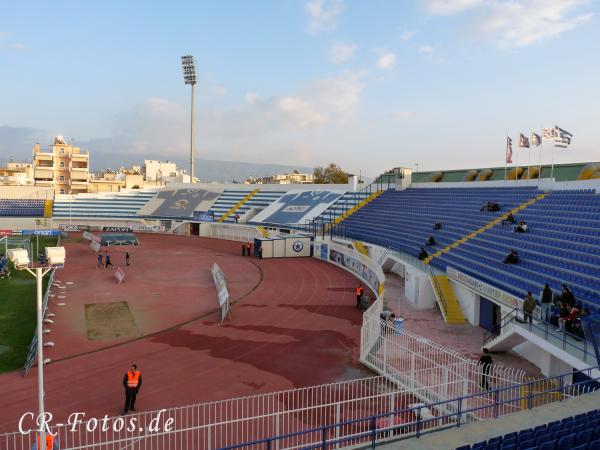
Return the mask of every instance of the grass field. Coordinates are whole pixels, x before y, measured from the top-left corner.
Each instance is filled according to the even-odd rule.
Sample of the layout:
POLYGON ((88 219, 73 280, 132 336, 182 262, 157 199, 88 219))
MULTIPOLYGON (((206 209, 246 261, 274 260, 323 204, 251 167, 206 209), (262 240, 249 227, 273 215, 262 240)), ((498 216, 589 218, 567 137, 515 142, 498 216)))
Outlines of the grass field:
MULTIPOLYGON (((36 325, 36 282, 34 277, 27 272, 14 270, 11 263, 11 279, 0 279, 0 372, 12 371, 23 366, 36 325)), ((55 246, 58 239, 49 237, 39 237, 39 244, 41 252, 47 246, 55 246)), ((36 238, 32 238, 32 251, 36 246, 36 238)), ((46 289, 47 275, 44 280, 44 290, 46 289)), ((4 253, 4 248, 1 248, 0 253, 4 253)))

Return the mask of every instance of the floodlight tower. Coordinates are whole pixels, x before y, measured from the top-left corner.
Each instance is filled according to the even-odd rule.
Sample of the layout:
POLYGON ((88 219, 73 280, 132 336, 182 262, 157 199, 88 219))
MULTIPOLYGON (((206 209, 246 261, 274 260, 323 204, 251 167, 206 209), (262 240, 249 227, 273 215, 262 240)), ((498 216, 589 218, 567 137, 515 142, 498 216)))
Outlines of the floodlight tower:
POLYGON ((194 58, 192 55, 186 55, 181 57, 185 84, 191 85, 191 119, 190 164, 190 171, 191 183, 194 183, 195 169, 195 118, 194 120, 195 112, 195 96, 196 72, 194 58))
POLYGON ((36 295, 37 323, 36 332, 37 344, 38 386, 38 408, 39 412, 38 421, 39 430, 34 441, 39 444, 37 448, 46 448, 45 410, 44 399, 45 394, 44 387, 44 366, 45 362, 43 354, 43 302, 42 298, 43 284, 43 277, 53 269, 63 267, 65 262, 65 251, 64 247, 45 247, 46 262, 43 266, 40 262, 36 265, 33 264, 26 249, 12 249, 8 251, 8 255, 16 270, 25 270, 31 274, 36 278, 36 295))

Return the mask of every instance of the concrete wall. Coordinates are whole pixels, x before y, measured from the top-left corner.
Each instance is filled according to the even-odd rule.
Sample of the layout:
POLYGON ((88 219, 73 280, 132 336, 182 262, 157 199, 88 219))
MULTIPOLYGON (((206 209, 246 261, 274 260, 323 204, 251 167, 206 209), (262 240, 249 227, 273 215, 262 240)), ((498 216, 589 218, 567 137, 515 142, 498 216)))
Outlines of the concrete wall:
POLYGON ((595 189, 596 193, 600 193, 600 179, 591 180, 571 181, 555 182, 554 179, 546 178, 540 180, 536 179, 530 180, 508 180, 461 182, 431 182, 413 183, 410 187, 417 188, 448 188, 501 187, 516 187, 537 186, 543 191, 556 190, 595 189))
POLYGON ((468 322, 473 325, 479 326, 480 304, 480 296, 471 290, 458 283, 457 283, 450 279, 450 282, 453 287, 463 313, 468 322))
POLYGON ((406 264, 405 267, 405 296, 416 308, 423 309, 429 309, 434 308, 437 303, 433 289, 426 273, 410 265, 406 264))
POLYGON ((29 186, 0 186, 0 198, 15 199, 46 199, 50 200, 54 198, 54 189, 51 187, 29 186))
POLYGON ((554 376, 571 371, 573 369, 570 365, 559 359, 547 351, 532 343, 532 342, 527 341, 513 348, 514 352, 526 359, 538 367, 545 376, 554 376))
POLYGON ((0 217, 0 230, 13 230, 34 229, 48 229, 52 228, 52 219, 48 218, 8 218, 0 217))

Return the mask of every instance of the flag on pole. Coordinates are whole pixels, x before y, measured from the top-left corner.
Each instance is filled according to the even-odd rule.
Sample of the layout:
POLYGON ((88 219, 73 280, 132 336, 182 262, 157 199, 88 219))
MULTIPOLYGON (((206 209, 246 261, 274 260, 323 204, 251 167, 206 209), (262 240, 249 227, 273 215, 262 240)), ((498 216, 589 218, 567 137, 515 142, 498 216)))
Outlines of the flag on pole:
POLYGON ((529 142, 529 140, 524 134, 520 133, 519 140, 519 147, 522 148, 528 148, 530 147, 529 142))
POLYGON ((542 128, 542 139, 545 140, 554 140, 554 128, 542 128))
POLYGON ((506 163, 512 163, 512 140, 511 138, 507 136, 506 151, 506 163))
POLYGON ((532 131, 531 141, 531 145, 536 147, 541 145, 542 141, 542 140, 541 136, 532 131))
POLYGON ((572 133, 569 132, 556 126, 554 131, 555 137, 554 142, 555 140, 555 145, 556 147, 565 148, 571 143, 571 138, 573 137, 572 133))

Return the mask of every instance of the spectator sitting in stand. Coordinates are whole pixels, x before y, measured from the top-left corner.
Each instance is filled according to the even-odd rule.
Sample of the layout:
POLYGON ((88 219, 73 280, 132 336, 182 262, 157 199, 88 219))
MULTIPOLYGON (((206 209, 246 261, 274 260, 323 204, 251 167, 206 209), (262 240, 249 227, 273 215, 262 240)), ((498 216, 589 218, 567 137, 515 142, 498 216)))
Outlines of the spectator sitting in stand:
POLYGON ((442 227, 442 222, 436 222, 433 227, 433 230, 440 230, 442 227))
POLYGON ((507 223, 514 224, 515 222, 515 218, 512 213, 513 212, 509 212, 508 216, 502 221, 502 225, 504 225, 507 223))
POLYGON ((516 233, 523 233, 527 232, 528 227, 525 221, 520 221, 518 225, 516 226, 515 227, 513 231, 516 233))
POLYGON ((418 259, 422 261, 428 258, 428 254, 424 248, 422 246, 418 255, 418 259))
POLYGON ((509 254, 506 257, 503 262, 505 264, 516 264, 519 262, 519 258, 518 254, 516 250, 511 250, 509 254))
POLYGON ((488 210, 490 212, 495 212, 500 211, 500 204, 495 201, 489 203, 488 210))
POLYGON ((566 316, 562 316, 558 319, 559 327, 559 331, 564 332, 571 328, 574 321, 578 319, 580 311, 577 305, 570 307, 568 314, 566 316))
POLYGON ((432 246, 436 245, 436 242, 434 237, 430 235, 426 243, 427 246, 432 246))
POLYGON ((490 206, 490 202, 489 201, 485 201, 482 206, 481 205, 480 211, 485 212, 489 211, 490 206))

